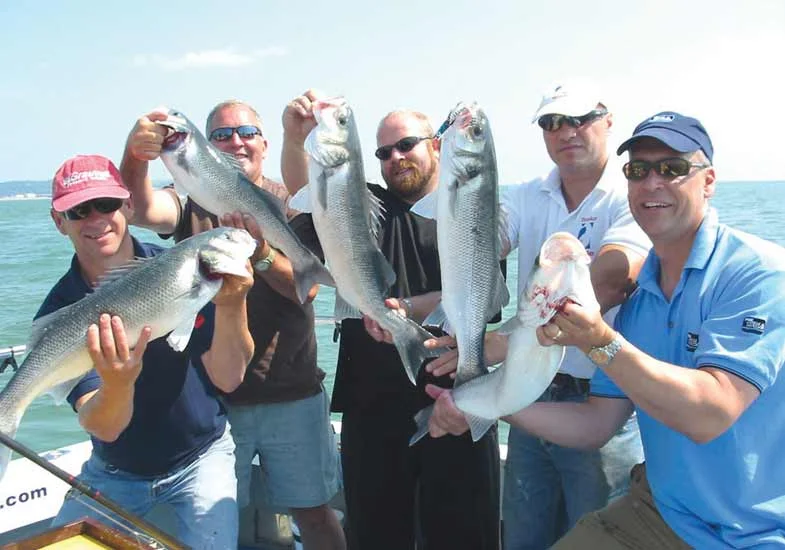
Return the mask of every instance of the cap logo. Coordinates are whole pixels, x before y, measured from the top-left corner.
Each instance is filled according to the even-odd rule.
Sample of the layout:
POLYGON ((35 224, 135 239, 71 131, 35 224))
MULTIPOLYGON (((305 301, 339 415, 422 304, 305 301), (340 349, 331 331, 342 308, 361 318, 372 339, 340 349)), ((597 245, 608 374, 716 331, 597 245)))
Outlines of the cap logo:
POLYGON ((655 115, 648 120, 648 122, 671 122, 675 119, 675 115, 655 115))
POLYGON ((551 95, 551 98, 554 99, 567 96, 567 91, 562 89, 564 88, 562 87, 564 86, 560 85, 556 87, 551 95))
POLYGON ((113 179, 109 171, 105 170, 94 170, 90 171, 75 172, 63 179, 62 186, 66 188, 84 181, 109 180, 113 179))

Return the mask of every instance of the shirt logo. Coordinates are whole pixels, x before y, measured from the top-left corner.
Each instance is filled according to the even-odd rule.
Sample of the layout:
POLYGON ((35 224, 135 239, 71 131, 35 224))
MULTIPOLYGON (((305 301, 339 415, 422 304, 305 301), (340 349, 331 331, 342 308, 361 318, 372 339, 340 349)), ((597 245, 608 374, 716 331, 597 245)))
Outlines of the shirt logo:
POLYGON ((763 334, 765 327, 766 322, 764 319, 753 317, 745 317, 742 324, 742 331, 744 332, 758 334, 763 334))
POLYGON ((696 351, 699 341, 699 335, 696 333, 688 332, 687 337, 686 350, 690 352, 696 351))
POLYGON ((577 236, 578 240, 582 243, 591 259, 595 256, 592 250, 592 244, 591 240, 592 234, 592 230, 597 219, 596 217, 587 217, 581 219, 577 236))

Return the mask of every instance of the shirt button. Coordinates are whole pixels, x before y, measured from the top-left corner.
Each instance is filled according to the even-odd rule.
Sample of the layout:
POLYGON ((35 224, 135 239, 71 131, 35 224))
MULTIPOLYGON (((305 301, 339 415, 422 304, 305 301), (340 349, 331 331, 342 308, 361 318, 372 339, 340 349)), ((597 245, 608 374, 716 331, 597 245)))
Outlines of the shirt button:
POLYGON ((672 322, 668 322, 668 328, 672 329, 673 327, 674 329, 674 323, 672 322))

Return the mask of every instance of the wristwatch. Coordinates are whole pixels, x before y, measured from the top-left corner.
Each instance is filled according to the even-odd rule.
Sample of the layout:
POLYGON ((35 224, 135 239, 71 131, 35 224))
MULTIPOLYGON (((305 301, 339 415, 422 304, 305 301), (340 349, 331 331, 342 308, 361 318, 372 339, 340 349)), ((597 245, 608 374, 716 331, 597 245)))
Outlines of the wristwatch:
POLYGON ((595 346, 589 349, 587 353, 590 360, 598 366, 607 366, 612 361, 616 354, 621 348, 624 341, 620 334, 616 333, 616 335, 610 343, 602 346, 595 346))
POLYGON ((262 272, 266 271, 271 267, 274 262, 275 258, 277 254, 276 250, 270 245, 270 250, 267 256, 255 262, 253 265, 254 270, 258 272, 262 272))

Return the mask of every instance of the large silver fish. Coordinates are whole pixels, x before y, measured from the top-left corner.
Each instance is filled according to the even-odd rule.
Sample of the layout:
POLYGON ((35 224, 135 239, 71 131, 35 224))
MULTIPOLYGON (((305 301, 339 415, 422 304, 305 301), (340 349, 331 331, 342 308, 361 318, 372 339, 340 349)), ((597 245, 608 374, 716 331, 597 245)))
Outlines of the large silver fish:
MULTIPOLYGON (((589 270, 590 259, 583 245, 572 234, 557 232, 550 236, 541 247, 537 265, 530 276, 525 290, 519 298, 517 315, 502 327, 501 331, 510 333, 506 358, 502 366, 487 374, 469 381, 454 390, 453 397, 456 405, 465 415, 470 426, 473 439, 478 440, 498 418, 519 411, 536 400, 553 380, 564 356, 564 346, 541 346, 536 339, 536 328, 548 322, 568 299, 590 310, 600 310, 592 287, 589 270)), ((427 433, 427 426, 432 410, 431 406, 419 412, 415 418, 419 429, 410 442, 415 442, 427 433)))
POLYGON ((306 139, 306 149, 309 155, 309 192, 313 219, 328 265, 337 285, 335 318, 360 317, 360 311, 370 317, 391 334, 408 376, 413 384, 424 360, 434 354, 424 348, 423 342, 432 336, 412 320, 403 317, 385 306, 384 301, 396 279, 396 274, 378 246, 379 216, 379 204, 367 186, 363 168, 360 142, 352 109, 342 97, 315 102, 313 110, 318 123, 306 139))
POLYGON ((170 111, 168 118, 160 123, 172 130, 163 143, 161 158, 173 178, 177 187, 185 191, 197 203, 208 211, 220 217, 227 213, 239 211, 252 215, 260 227, 264 238, 275 248, 283 252, 292 263, 298 299, 304 303, 313 284, 335 285, 331 275, 320 261, 299 239, 287 222, 282 201, 274 195, 249 181, 234 157, 220 151, 210 143, 187 117, 176 111, 170 111))
MULTIPOLYGON (((188 343, 197 314, 220 290, 223 280, 220 274, 247 275, 246 264, 257 244, 246 231, 232 228, 218 228, 192 237, 150 259, 137 260, 125 267, 110 272, 94 291, 75 303, 33 322, 28 355, 0 394, 0 431, 13 438, 25 411, 37 396, 49 392, 58 402, 62 402, 81 377, 93 367, 86 345, 86 335, 89 325, 97 323, 102 313, 121 316, 129 342, 136 343, 144 326, 151 326, 153 339, 169 334, 168 341, 175 350, 182 351, 188 343)), ((5 472, 11 450, 4 448, 0 450, 0 479, 5 472)))
POLYGON ((454 122, 442 136, 439 184, 436 201, 437 236, 440 261, 442 293, 441 307, 456 338, 459 355, 455 383, 456 387, 488 371, 484 362, 484 340, 486 323, 509 302, 509 294, 499 264, 501 253, 499 234, 500 211, 495 150, 489 122, 483 110, 476 104, 458 106, 453 112, 454 122))

